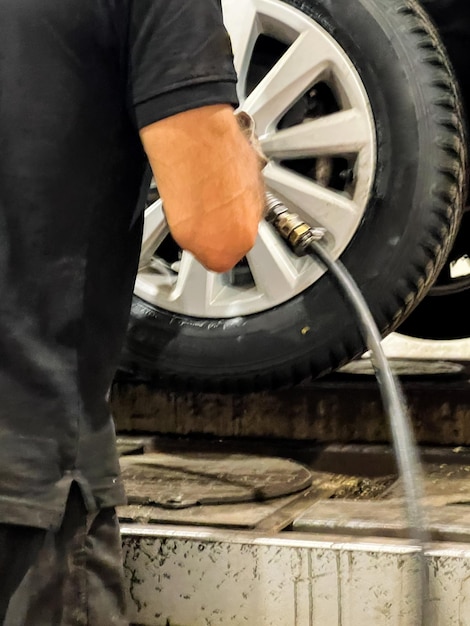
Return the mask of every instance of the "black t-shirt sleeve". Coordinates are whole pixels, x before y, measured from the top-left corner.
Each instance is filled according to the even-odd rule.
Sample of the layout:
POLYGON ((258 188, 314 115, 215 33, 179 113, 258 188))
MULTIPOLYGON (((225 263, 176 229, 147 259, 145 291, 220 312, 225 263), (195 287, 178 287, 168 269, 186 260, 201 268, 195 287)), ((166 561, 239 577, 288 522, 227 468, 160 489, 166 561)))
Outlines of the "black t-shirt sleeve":
POLYGON ((220 0, 132 0, 131 7, 130 42, 130 102, 133 107, 139 128, 180 112, 207 105, 225 103, 237 105, 236 86, 236 75, 233 65, 230 41, 223 24, 220 0))

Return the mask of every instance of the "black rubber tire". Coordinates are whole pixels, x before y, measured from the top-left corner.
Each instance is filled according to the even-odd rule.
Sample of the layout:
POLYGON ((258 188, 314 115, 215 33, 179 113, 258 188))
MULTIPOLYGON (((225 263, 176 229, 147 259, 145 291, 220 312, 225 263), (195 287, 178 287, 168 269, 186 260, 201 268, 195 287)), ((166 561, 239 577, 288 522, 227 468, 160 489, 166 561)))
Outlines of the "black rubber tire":
MULTIPOLYGON (((434 287, 401 326, 399 330, 405 334, 427 339, 451 340, 470 337, 470 286, 463 291, 457 288, 455 293, 444 294, 434 287)), ((470 48, 470 3, 466 0, 421 0, 422 5, 434 21, 447 51, 458 81, 467 122, 470 109, 470 74, 468 70, 468 52, 470 48)), ((469 200, 467 196, 467 212, 466 217, 459 230, 457 249, 449 254, 452 260, 470 252, 470 227, 469 200)))
MULTIPOLYGON (((395 328, 424 294, 441 268, 458 226, 465 184, 466 153, 458 90, 446 56, 435 30, 418 2, 402 0, 285 0, 315 20, 339 42, 358 70, 369 96, 376 122, 378 146, 377 174, 365 218, 342 258, 363 292, 383 334, 395 328)), ((227 320, 199 319, 168 313, 135 298, 122 366, 142 379, 156 381, 158 385, 186 391, 247 392, 284 386, 329 372, 361 353, 364 347, 351 314, 327 274, 297 297, 282 305, 260 314, 227 320)))

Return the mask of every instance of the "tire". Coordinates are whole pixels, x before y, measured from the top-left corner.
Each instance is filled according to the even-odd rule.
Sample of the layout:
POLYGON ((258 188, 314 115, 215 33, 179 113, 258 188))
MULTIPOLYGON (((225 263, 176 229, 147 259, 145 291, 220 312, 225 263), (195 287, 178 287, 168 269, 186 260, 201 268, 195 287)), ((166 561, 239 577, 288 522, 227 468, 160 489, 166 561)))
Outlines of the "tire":
MULTIPOLYGON (((470 336, 470 273, 470 217, 469 202, 467 196, 467 208, 464 219, 460 226, 457 239, 438 278, 426 297, 400 327, 400 332, 413 336, 426 339, 449 340, 460 339, 470 336), (455 276, 455 270, 460 262, 460 271, 455 276)), ((466 120, 470 109, 470 78, 467 60, 470 43, 470 5, 467 0, 421 0, 421 4, 434 21, 447 51, 460 87, 466 120)))
MULTIPOLYGON (((392 331, 425 294, 444 263, 457 229, 462 209, 466 160, 463 128, 458 91, 444 51, 435 30, 418 4, 412 1, 392 0, 277 0, 279 11, 288 10, 293 19, 301 13, 306 24, 316 24, 333 39, 352 63, 361 82, 367 95, 375 125, 373 175, 361 218, 341 253, 341 259, 357 281, 383 334, 392 331)), ((135 296, 122 368, 140 378, 182 391, 244 392, 278 388, 330 372, 363 352, 364 347, 351 314, 328 275, 316 275, 313 283, 286 301, 247 315, 206 317, 170 311, 135 296)), ((268 186, 276 187, 267 174, 268 186)), ((283 119, 290 126, 287 113, 283 119)))

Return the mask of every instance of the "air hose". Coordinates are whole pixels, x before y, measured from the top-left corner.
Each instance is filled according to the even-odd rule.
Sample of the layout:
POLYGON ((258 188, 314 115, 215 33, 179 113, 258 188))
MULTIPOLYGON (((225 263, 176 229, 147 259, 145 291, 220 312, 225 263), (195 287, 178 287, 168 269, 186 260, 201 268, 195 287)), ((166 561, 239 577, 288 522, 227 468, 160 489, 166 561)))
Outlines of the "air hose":
POLYGON ((420 609, 423 623, 425 599, 427 584, 427 571, 425 557, 425 547, 429 540, 422 504, 423 486, 421 466, 412 428, 405 401, 400 385, 394 376, 381 344, 381 336, 374 319, 366 302, 355 281, 341 262, 332 258, 322 241, 325 234, 325 229, 312 227, 295 214, 290 212, 283 203, 270 193, 266 193, 266 218, 299 257, 309 253, 317 258, 331 274, 357 318, 358 325, 365 343, 371 354, 371 359, 379 386, 383 404, 389 422, 397 464, 403 485, 409 535, 416 545, 419 562, 421 591, 418 597, 422 600, 420 609))

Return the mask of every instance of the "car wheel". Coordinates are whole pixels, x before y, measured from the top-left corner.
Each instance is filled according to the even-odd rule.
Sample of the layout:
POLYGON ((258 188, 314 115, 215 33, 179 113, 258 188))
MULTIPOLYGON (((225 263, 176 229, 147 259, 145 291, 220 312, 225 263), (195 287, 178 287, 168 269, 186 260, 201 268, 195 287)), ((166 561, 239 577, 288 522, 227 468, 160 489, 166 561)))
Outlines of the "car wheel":
MULTIPOLYGON (((452 340, 470 337, 470 237, 470 208, 468 205, 454 245, 440 274, 427 296, 406 320, 400 328, 400 332, 420 338, 436 340, 452 340)), ((421 0, 422 5, 434 21, 451 60, 458 82, 467 117, 470 110, 470 79, 467 60, 470 43, 470 6, 467 0, 421 0)))
MULTIPOLYGON (((360 286, 383 333, 393 330, 425 293, 444 263, 459 222, 464 184, 465 152, 459 100, 452 73, 434 28, 416 2, 392 0, 224 0, 224 11, 239 74, 239 95, 242 108, 253 114, 263 149, 271 160, 264 173, 268 189, 311 224, 326 228, 326 243, 333 257, 341 258, 360 286)), ((350 311, 328 275, 313 257, 295 258, 267 223, 261 222, 256 246, 234 270, 221 276, 205 271, 188 252, 181 253, 168 233, 159 201, 147 210, 142 254, 123 365, 126 370, 179 390, 246 391, 273 388, 331 371, 363 351, 363 344, 350 311)))

